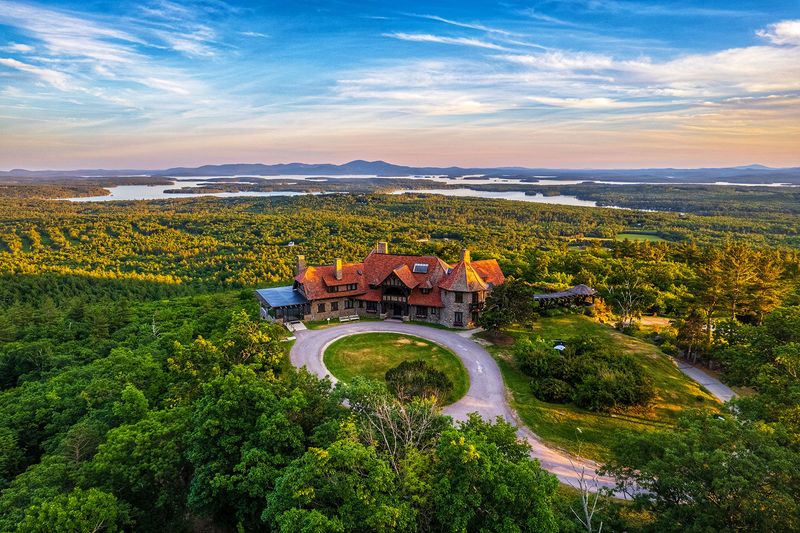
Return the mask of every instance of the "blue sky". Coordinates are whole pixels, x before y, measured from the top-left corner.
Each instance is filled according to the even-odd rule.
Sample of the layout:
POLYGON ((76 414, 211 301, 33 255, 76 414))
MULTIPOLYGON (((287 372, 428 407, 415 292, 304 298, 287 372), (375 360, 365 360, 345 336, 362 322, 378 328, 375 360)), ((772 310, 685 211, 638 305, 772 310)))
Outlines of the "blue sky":
POLYGON ((36 2, 0 0, 0 168, 109 167, 143 168, 228 162, 342 162, 359 157, 411 164, 510 165, 574 167, 704 166, 761 163, 779 166, 800 165, 800 8, 797 0, 778 2, 650 2, 615 0, 578 0, 533 2, 254 2, 36 2))

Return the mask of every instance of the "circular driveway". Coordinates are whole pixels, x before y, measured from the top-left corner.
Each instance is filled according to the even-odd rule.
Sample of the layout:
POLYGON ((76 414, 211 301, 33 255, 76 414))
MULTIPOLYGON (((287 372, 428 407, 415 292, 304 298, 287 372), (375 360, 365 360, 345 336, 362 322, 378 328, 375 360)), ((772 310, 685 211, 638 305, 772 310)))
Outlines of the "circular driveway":
MULTIPOLYGON (((499 367, 490 354, 481 346, 469 338, 469 333, 441 329, 392 321, 367 321, 348 323, 327 328, 314 330, 305 330, 294 332, 297 339, 290 352, 291 363, 297 367, 305 367, 313 374, 336 381, 324 365, 323 356, 326 347, 336 339, 360 333, 379 332, 401 333, 420 337, 439 344, 453 351, 461 360, 469 375, 470 385, 467 394, 458 401, 444 408, 443 412, 457 420, 466 420, 468 413, 477 412, 483 419, 492 421, 499 417, 518 426, 518 436, 528 441, 532 447, 531 456, 539 460, 543 468, 555 474, 561 482, 577 486, 581 470, 585 471, 586 480, 592 480, 598 465, 591 461, 573 457, 560 450, 547 446, 528 428, 519 423, 506 398, 505 387, 499 367)), ((597 486, 614 487, 613 478, 597 477, 597 486)))

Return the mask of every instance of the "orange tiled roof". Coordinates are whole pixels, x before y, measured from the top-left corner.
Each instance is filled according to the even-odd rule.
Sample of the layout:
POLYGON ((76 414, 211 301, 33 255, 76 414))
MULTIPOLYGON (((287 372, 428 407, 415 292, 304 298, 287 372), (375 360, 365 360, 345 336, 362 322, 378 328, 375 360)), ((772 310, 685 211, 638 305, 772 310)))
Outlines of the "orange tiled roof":
POLYGON ((380 289, 368 289, 365 293, 357 297, 358 300, 380 302, 382 294, 380 289))
POLYGON ((312 300, 353 296, 365 293, 367 285, 363 280, 363 265, 359 263, 343 264, 343 280, 335 280, 333 265, 319 266, 310 266, 295 277, 295 281, 302 285, 306 298, 312 300), (327 287, 344 284, 355 284, 359 287, 355 290, 330 293, 327 287), (334 282, 328 283, 329 279, 334 282))
POLYGON ((418 284, 433 276, 440 275, 450 267, 435 256, 419 256, 384 254, 379 254, 373 251, 365 259, 363 264, 367 282, 374 285, 378 285, 384 281, 393 271, 405 265, 418 284), (414 273, 413 268, 415 264, 423 264, 427 265, 427 273, 414 273))
POLYGON ((462 261, 452 267, 435 256, 423 256, 380 254, 373 250, 365 259, 363 263, 350 263, 342 265, 342 280, 336 280, 333 265, 308 267, 294 278, 303 287, 305 295, 309 300, 314 300, 345 297, 355 297, 367 301, 380 301, 381 293, 380 289, 370 289, 370 285, 379 286, 392 272, 410 289, 409 304, 436 307, 443 307, 440 289, 469 292, 483 290, 503 283, 505 278, 496 260, 462 261), (328 287, 357 284, 357 290, 329 293, 328 287), (426 265, 425 272, 414 272, 414 267, 421 264, 426 265), (421 293, 423 288, 431 290, 426 294, 421 293))
POLYGON ((318 267, 327 269, 323 276, 323 280, 327 286, 345 285, 359 283, 363 278, 363 263, 350 263, 342 266, 342 280, 335 279, 335 271, 333 266, 323 267, 318 267))
POLYGON ((418 289, 413 290, 409 296, 408 303, 412 305, 416 305, 432 307, 444 307, 441 297, 441 293, 439 289, 435 287, 429 294, 424 294, 418 289))
POLYGON ((487 284, 476 271, 469 262, 464 261, 460 261, 439 285, 440 288, 452 291, 471 292, 485 290, 489 287, 487 284))
POLYGON ((496 286, 504 283, 505 277, 499 265, 495 259, 488 260, 472 261, 471 265, 475 271, 479 274, 484 281, 492 286, 496 286))
POLYGON ((392 272, 408 287, 413 289, 419 282, 415 278, 407 264, 403 264, 401 267, 395 268, 392 272))

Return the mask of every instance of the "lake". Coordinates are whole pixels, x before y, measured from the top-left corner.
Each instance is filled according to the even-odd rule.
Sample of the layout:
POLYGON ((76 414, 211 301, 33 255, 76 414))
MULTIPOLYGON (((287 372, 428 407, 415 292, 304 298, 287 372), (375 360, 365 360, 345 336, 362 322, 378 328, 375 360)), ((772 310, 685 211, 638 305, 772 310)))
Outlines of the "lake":
POLYGON ((176 199, 190 197, 212 196, 216 197, 263 196, 295 196, 307 193, 290 191, 264 192, 227 192, 205 193, 189 193, 171 194, 164 191, 180 188, 191 187, 213 184, 205 180, 177 180, 171 185, 123 185, 105 188, 111 193, 109 195, 84 197, 66 198, 66 200, 77 202, 131 201, 136 200, 153 200, 176 199))
MULTIPOLYGON (((102 196, 78 197, 65 199, 74 202, 94 202, 181 199, 179 198, 209 196, 225 198, 238 197, 259 197, 292 196, 308 194, 321 194, 295 191, 281 191, 263 192, 253 191, 175 194, 164 192, 178 188, 202 186, 213 183, 206 180, 178 180, 170 185, 123 185, 106 188, 111 194, 102 196)), ((528 195, 520 191, 479 191, 466 188, 450 189, 397 190, 391 194, 419 193, 428 194, 439 194, 447 196, 501 199, 540 203, 590 207, 597 207, 596 202, 592 201, 581 200, 573 196, 562 195, 546 196, 540 194, 528 195)), ((302 177, 311 181, 332 180, 336 177, 302 177)), ((493 183, 506 182, 510 180, 495 181, 479 180, 493 183)), ((276 179, 288 179, 288 176, 281 176, 276 179)), ((458 180, 451 180, 441 179, 450 183, 458 180)), ((471 184, 477 182, 470 180, 471 184)))
POLYGON ((433 194, 458 197, 471 197, 493 199, 500 199, 539 203, 563 205, 589 207, 598 207, 596 201, 582 200, 573 196, 561 195, 546 196, 540 193, 530 195, 520 191, 483 191, 458 188, 460 189, 436 189, 414 190, 401 190, 395 191, 391 194, 433 194))
MULTIPOLYGON (((292 196, 308 194, 322 194, 296 191, 273 191, 267 192, 249 191, 169 194, 164 191, 215 184, 214 179, 223 178, 257 178, 272 182, 290 180, 305 180, 311 182, 333 181, 337 179, 372 178, 379 177, 374 175, 348 175, 330 176, 316 175, 243 176, 219 176, 176 178, 171 185, 123 185, 106 188, 111 194, 100 196, 65 198, 69 201, 79 202, 133 201, 138 200, 159 200, 209 196, 224 198, 241 197, 259 197, 292 196)), ((468 197, 511 200, 538 203, 590 207, 598 207, 595 201, 581 200, 573 196, 565 195, 546 196, 541 194, 527 195, 521 191, 478 191, 464 187, 453 189, 396 190, 392 194, 423 193, 459 197, 468 197)), ((394 176, 394 178, 427 180, 452 185, 510 184, 531 185, 570 185, 588 182, 616 185, 629 185, 640 184, 644 182, 616 182, 612 181, 551 179, 555 176, 533 176, 533 180, 525 181, 518 179, 475 175, 455 178, 424 176, 394 176)), ((773 186, 783 186, 786 184, 768 184, 715 182, 704 185, 773 186)))

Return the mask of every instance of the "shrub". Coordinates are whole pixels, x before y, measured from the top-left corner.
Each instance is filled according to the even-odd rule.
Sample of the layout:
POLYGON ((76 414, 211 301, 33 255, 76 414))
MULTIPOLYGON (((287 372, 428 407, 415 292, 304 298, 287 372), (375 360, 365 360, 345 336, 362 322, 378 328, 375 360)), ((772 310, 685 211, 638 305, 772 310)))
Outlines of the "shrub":
POLYGON ((441 399, 445 398, 453 389, 453 384, 444 373, 435 369, 423 360, 414 360, 412 361, 404 361, 397 366, 388 370, 385 375, 385 380, 390 391, 403 401, 409 401, 415 397, 441 399))
POLYGON ((616 399, 614 395, 613 386, 607 379, 603 379, 597 376, 588 376, 584 381, 577 386, 573 398, 576 405, 591 411, 608 411, 616 405, 616 399))
POLYGON ((642 366, 632 356, 611 354, 601 340, 590 337, 579 337, 567 341, 565 350, 559 352, 540 339, 535 342, 521 343, 516 347, 515 356, 518 365, 523 372, 534 379, 531 385, 533 393, 541 400, 556 403, 565 403, 571 400, 578 406, 595 411, 605 411, 621 406, 646 405, 654 396, 654 389, 642 366))
POLYGON ((678 356, 679 352, 678 348, 671 342, 667 340, 662 343, 660 347, 661 347, 662 351, 668 355, 673 356, 678 356))
POLYGON ((574 387, 565 381, 555 378, 547 378, 540 380, 532 380, 531 385, 533 393, 539 400, 552 403, 567 403, 571 401, 574 391, 574 387))

